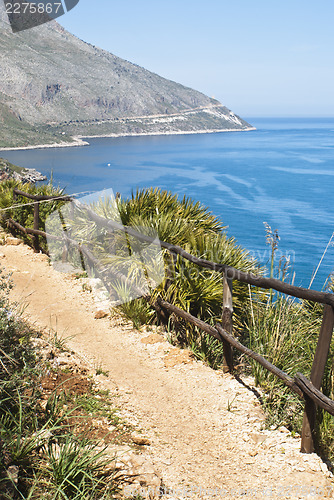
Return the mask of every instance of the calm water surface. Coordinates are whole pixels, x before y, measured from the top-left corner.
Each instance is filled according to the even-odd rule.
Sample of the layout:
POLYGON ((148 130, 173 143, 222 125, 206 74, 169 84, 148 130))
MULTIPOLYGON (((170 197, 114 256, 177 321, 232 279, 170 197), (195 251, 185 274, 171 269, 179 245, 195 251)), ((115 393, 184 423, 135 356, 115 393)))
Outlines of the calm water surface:
MULTIPOLYGON (((109 139, 89 139, 90 147, 5 152, 0 154, 13 162, 25 167, 35 168, 49 176, 53 174, 54 182, 66 188, 66 192, 97 191, 110 188, 126 196, 138 188, 155 186, 189 196, 204 203, 228 226, 228 233, 264 263, 268 262, 269 252, 265 241, 264 220, 279 231, 280 238, 279 247, 281 254, 289 255, 293 264, 292 272, 296 273, 295 284, 308 286, 311 276, 319 261, 334 230, 334 210, 333 203, 334 181, 334 119, 249 119, 258 130, 252 132, 173 136, 140 137, 109 139)), ((334 268, 334 247, 330 245, 312 287, 320 289, 326 278, 334 268)))

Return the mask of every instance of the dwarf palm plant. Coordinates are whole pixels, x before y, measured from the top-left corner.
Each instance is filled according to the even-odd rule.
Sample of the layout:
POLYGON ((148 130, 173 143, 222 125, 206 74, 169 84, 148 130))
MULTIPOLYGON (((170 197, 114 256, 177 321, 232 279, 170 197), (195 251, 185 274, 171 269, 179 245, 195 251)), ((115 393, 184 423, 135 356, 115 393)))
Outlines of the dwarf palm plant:
MULTIPOLYGON (((120 220, 124 226, 132 227, 140 233, 152 236, 169 243, 180 246, 190 253, 198 257, 229 265, 248 272, 262 272, 256 262, 246 251, 239 246, 233 238, 228 238, 225 232, 226 226, 204 206, 185 197, 179 200, 178 196, 166 191, 151 188, 139 191, 129 199, 122 199, 115 203, 109 199, 101 199, 92 206, 95 212, 107 219, 120 220)), ((159 296, 201 318, 212 323, 220 320, 222 311, 223 289, 223 274, 198 267, 180 257, 172 257, 166 249, 161 251, 162 262, 157 262, 157 253, 145 253, 146 271, 140 271, 142 262, 143 253, 148 252, 147 246, 137 243, 134 238, 117 231, 110 235, 104 228, 93 244, 101 262, 110 268, 124 273, 138 284, 142 272, 149 274, 151 278, 156 276, 163 265, 163 280, 151 279, 151 287, 152 301, 159 296), (113 252, 107 251, 113 246, 113 252), (138 253, 136 247, 141 248, 138 253), (124 262, 128 262, 127 269, 124 262)), ((248 293, 245 285, 236 283, 234 296, 237 313, 243 313, 243 302, 248 293)), ((89 229, 89 238, 94 233, 93 224, 90 220, 89 229)), ((191 325, 186 325, 186 329, 192 331, 191 325)), ((120 283, 115 283, 119 289, 123 287, 120 283)))
POLYGON ((139 190, 130 199, 120 200, 118 207, 123 224, 132 227, 140 226, 144 221, 157 231, 161 240, 166 241, 172 244, 177 244, 181 246, 186 243, 191 234, 197 235, 201 233, 219 233, 225 228, 219 220, 205 207, 200 202, 196 202, 184 196, 181 200, 175 194, 155 188, 148 188, 150 189, 139 190))
MULTIPOLYGON (((99 274, 114 298, 123 304, 123 313, 127 311, 134 324, 138 325, 151 316, 141 301, 137 304, 132 301, 142 295, 151 296, 151 304, 160 297, 200 318, 213 324, 221 319, 223 296, 223 277, 221 273, 199 267, 178 256, 172 255, 165 249, 160 250, 160 246, 145 242, 120 230, 106 227, 105 223, 100 224, 84 206, 76 206, 74 220, 69 222, 72 238, 77 238, 94 256, 99 268, 99 274), (124 307, 126 301, 130 302, 129 306, 124 307)), ((261 269, 255 260, 231 238, 227 237, 224 224, 204 206, 185 197, 181 199, 169 192, 151 188, 139 191, 129 199, 102 198, 90 205, 95 213, 104 218, 134 229, 139 233, 150 237, 157 243, 164 241, 181 247, 191 254, 201 258, 235 267, 246 272, 261 273, 261 269)), ((235 283, 234 296, 234 306, 238 316, 244 316, 244 304, 249 289, 243 284, 235 283)), ((197 334, 191 325, 176 321, 172 318, 170 324, 181 332, 183 342, 197 334)))

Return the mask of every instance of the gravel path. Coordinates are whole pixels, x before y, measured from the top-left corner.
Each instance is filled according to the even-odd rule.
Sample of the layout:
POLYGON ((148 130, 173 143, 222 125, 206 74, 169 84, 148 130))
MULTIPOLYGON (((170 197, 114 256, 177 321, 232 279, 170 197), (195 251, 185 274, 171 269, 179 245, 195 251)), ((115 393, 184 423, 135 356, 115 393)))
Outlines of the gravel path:
POLYGON ((44 255, 35 255, 31 249, 22 245, 6 245, 1 248, 1 265, 11 272, 15 286, 11 298, 25 304, 25 315, 34 324, 47 330, 54 329, 60 337, 71 337, 67 344, 92 365, 100 365, 109 372, 108 378, 102 376, 105 385, 118 394, 117 404, 124 410, 129 421, 140 425, 151 444, 142 452, 148 457, 169 490, 168 498, 182 499, 187 498, 196 499, 279 498, 283 499, 334 498, 334 484, 326 466, 316 454, 306 455, 300 453, 300 438, 291 436, 287 429, 263 430, 263 415, 250 378, 239 381, 227 374, 216 372, 199 362, 192 359, 189 353, 173 347, 164 340, 163 336, 147 331, 138 332, 116 317, 95 319, 97 308, 92 294, 82 289, 82 283, 69 275, 58 273, 49 265, 44 255))

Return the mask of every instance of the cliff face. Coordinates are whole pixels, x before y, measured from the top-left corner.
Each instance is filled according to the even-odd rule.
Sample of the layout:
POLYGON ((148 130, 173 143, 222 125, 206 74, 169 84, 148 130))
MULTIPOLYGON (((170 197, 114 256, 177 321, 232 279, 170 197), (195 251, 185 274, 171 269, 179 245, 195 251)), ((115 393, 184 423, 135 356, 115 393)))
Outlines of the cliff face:
POLYGON ((201 93, 161 77, 138 66, 82 41, 65 30, 55 21, 15 34, 11 32, 2 1, 0 7, 0 146, 5 146, 33 142, 53 142, 61 136, 66 138, 69 134, 96 135, 104 134, 153 133, 234 129, 245 129, 250 126, 218 102, 201 93))

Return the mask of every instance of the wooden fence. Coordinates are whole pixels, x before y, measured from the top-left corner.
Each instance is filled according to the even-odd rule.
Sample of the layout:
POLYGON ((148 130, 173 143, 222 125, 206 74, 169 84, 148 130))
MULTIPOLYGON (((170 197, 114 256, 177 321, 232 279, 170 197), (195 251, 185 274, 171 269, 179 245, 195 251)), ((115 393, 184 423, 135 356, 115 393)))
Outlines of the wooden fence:
MULTIPOLYGON (((167 250, 174 257, 178 255, 194 264, 223 274, 223 303, 221 324, 212 326, 160 298, 156 300, 154 307, 158 310, 168 312, 186 320, 216 339, 223 343, 224 357, 223 372, 233 372, 233 348, 255 360, 281 380, 288 387, 300 397, 305 400, 305 405, 301 441, 301 451, 307 453, 313 452, 316 442, 315 429, 317 406, 334 415, 334 402, 320 391, 330 347, 334 325, 334 294, 326 293, 295 286, 276 279, 259 276, 244 272, 223 264, 202 259, 190 254, 180 247, 166 242, 155 240, 148 236, 137 232, 114 221, 103 218, 88 208, 84 207, 91 220, 95 221, 101 227, 114 230, 120 230, 136 238, 140 241, 156 244, 167 250), (233 325, 233 280, 265 289, 272 289, 293 297, 324 304, 323 318, 312 366, 310 380, 299 372, 293 378, 272 364, 264 358, 243 345, 232 335, 233 325)), ((34 208, 34 229, 25 228, 12 219, 8 219, 8 225, 13 228, 31 236, 35 251, 39 251, 39 236, 52 238, 56 238, 39 230, 39 202, 46 200, 55 200, 72 201, 80 207, 80 203, 68 197, 35 196, 15 189, 13 194, 24 196, 35 201, 34 208)), ((86 258, 96 266, 97 261, 90 251, 83 245, 79 245, 65 234, 63 240, 69 245, 77 247, 86 258)), ((116 273, 117 278, 127 281, 126 277, 116 273)), ((109 271, 115 275, 116 271, 109 271)))
POLYGON ((68 196, 51 196, 35 195, 23 192, 15 188, 13 190, 13 197, 14 201, 20 196, 25 197, 34 201, 34 220, 33 229, 24 227, 17 222, 10 218, 8 220, 8 225, 14 229, 14 230, 18 230, 23 233, 30 236, 32 240, 32 245, 36 253, 40 251, 39 237, 46 237, 46 233, 39 230, 40 224, 39 209, 40 211, 40 202, 43 201, 59 200, 60 201, 72 201, 72 198, 68 196))

